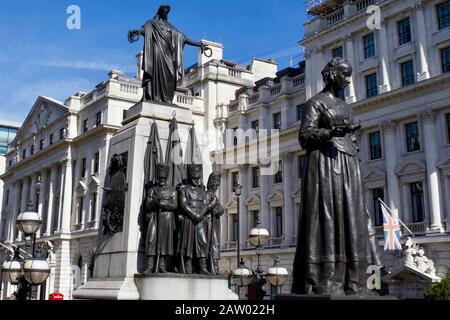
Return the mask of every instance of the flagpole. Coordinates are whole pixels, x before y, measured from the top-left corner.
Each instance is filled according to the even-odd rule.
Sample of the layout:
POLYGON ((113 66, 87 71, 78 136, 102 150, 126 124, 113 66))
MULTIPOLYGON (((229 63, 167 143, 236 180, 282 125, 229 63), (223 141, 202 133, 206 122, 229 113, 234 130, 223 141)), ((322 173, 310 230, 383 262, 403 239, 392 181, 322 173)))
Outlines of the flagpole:
MULTIPOLYGON (((396 217, 400 223, 412 236, 413 237, 415 237, 414 233, 405 225, 399 217, 396 217)), ((392 212, 388 206, 379 198, 378 199, 382 205, 386 208, 388 212, 391 216, 393 218, 394 218, 394 214, 393 216, 392 212)))

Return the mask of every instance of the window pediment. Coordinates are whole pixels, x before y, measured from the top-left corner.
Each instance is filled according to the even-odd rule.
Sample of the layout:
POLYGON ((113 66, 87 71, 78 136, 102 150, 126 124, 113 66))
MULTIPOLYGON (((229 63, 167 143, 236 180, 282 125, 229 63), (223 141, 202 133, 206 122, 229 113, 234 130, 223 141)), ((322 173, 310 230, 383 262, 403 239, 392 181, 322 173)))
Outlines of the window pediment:
POLYGON ((386 178, 386 174, 382 171, 374 167, 370 167, 365 175, 364 174, 363 181, 365 182, 369 182, 379 180, 385 180, 386 178))
POLYGON ((426 167, 424 163, 418 160, 407 160, 402 163, 396 168, 395 173, 400 176, 411 175, 413 174, 424 173, 426 172, 426 167))
POLYGON ((277 190, 275 190, 268 196, 267 201, 270 202, 282 201, 284 200, 284 196, 283 193, 277 190))

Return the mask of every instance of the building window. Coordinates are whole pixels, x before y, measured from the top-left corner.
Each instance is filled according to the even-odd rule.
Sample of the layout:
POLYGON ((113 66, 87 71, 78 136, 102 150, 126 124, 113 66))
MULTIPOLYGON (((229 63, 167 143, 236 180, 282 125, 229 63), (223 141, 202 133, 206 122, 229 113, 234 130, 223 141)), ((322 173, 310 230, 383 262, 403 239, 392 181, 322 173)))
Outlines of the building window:
POLYGON ((257 210, 253 210, 255 211, 251 211, 252 223, 253 221, 252 227, 251 225, 250 229, 253 228, 258 227, 259 217, 259 211, 257 210))
POLYGON ((405 128, 406 128, 407 151, 407 152, 411 152, 420 150, 419 134, 418 123, 416 122, 411 122, 413 123, 406 124, 405 128))
POLYGON ((84 178, 86 177, 86 158, 83 158, 81 161, 81 177, 84 178))
POLYGON ((442 49, 441 52, 442 68, 442 72, 445 73, 450 72, 450 47, 444 49, 442 49))
POLYGON ((450 26, 450 1, 447 1, 438 5, 437 6, 438 20, 439 28, 440 30, 446 28, 450 26))
POLYGON ((413 61, 412 60, 401 64, 402 84, 404 86, 412 84, 416 83, 415 82, 415 78, 413 61))
POLYGON ((296 119, 297 121, 301 121, 303 117, 304 113, 305 104, 301 104, 303 105, 297 105, 296 108, 296 119))
POLYGON ((338 58, 336 57, 343 58, 343 50, 342 46, 335 48, 332 50, 332 54, 333 58, 338 58))
POLYGON ((88 130, 88 119, 85 119, 83 122, 83 133, 87 132, 88 130))
POLYGON ((302 175, 302 173, 304 166, 305 157, 302 155, 298 155, 297 162, 297 170, 298 178, 301 179, 302 175))
POLYGON ((411 33, 410 18, 407 18, 398 22, 398 29, 399 41, 399 45, 402 45, 411 42, 411 33))
POLYGON ((49 137, 49 145, 53 145, 54 140, 54 136, 52 133, 49 137))
POLYGON ((91 208, 91 221, 95 221, 96 219, 97 200, 97 193, 93 193, 92 195, 91 208))
POLYGON ((44 139, 41 139, 39 145, 40 150, 43 150, 44 146, 44 139))
POLYGON ((282 207, 276 207, 275 210, 276 217, 275 222, 276 220, 275 231, 275 236, 278 237, 278 238, 283 236, 283 211, 282 207))
POLYGON ((260 179, 260 168, 258 167, 252 167, 252 187, 255 188, 259 188, 260 186, 259 177, 260 179))
POLYGON ((373 208, 375 220, 375 226, 379 226, 383 225, 383 219, 380 200, 379 202, 378 198, 384 201, 384 189, 380 188, 378 188, 372 190, 373 202, 373 208))
POLYGON ((416 182, 418 183, 414 183, 410 184, 411 192, 411 198, 413 217, 413 222, 416 223, 423 222, 424 220, 424 199, 423 184, 420 182, 416 182))
POLYGON ((239 172, 236 171, 231 173, 232 177, 232 192, 235 192, 236 188, 239 184, 239 172))
POLYGON ((6 192, 5 204, 8 205, 9 203, 9 197, 10 193, 8 189, 6 192))
POLYGON ((62 140, 64 139, 65 135, 65 128, 61 128, 59 134, 59 139, 62 140))
POLYGON ((446 115, 447 125, 448 143, 449 142, 450 144, 450 113, 446 115))
POLYGON ((365 59, 375 56, 375 41, 374 34, 372 33, 363 37, 364 47, 364 55, 365 59))
POLYGON ((367 98, 371 97, 376 96, 378 95, 378 91, 377 74, 375 73, 368 75, 365 77, 366 87, 366 92, 367 98))
POLYGON ((237 128, 233 128, 233 144, 235 147, 238 143, 238 141, 237 132, 238 128, 236 127, 237 128))
POLYGON ((283 181, 283 161, 281 160, 279 160, 278 166, 279 164, 279 168, 278 170, 274 176, 274 183, 282 183, 283 181))
POLYGON ((122 117, 124 121, 127 117, 127 110, 123 110, 123 114, 122 117))
POLYGON ((251 122, 251 127, 257 134, 259 131, 259 120, 255 120, 251 122))
POLYGON ((101 126, 102 120, 102 113, 100 112, 99 111, 96 115, 96 126, 97 128, 100 124, 101 126))
POLYGON ((27 155, 26 150, 27 149, 23 149, 22 154, 22 159, 25 159, 26 157, 26 153, 27 155))
POLYGON ((12 160, 9 160, 8 165, 9 167, 12 166, 12 160))
POLYGON ((99 168, 100 154, 98 151, 96 154, 95 152, 94 161, 94 168, 93 173, 95 174, 99 172, 99 168))
POLYGON ((279 111, 278 113, 274 113, 273 116, 273 129, 280 130, 281 130, 281 114, 279 111))
POLYGON ((9 144, 13 141, 17 134, 18 130, 13 128, 5 127, 0 127, 0 155, 4 155, 7 153, 9 144))
POLYGON ((237 216, 238 215, 234 214, 232 216, 232 237, 231 241, 237 241, 238 235, 238 221, 237 216))
POLYGON ((370 146, 370 154, 371 160, 374 160, 382 158, 382 154, 381 137, 381 133, 378 131, 369 134, 370 146))
POLYGON ((84 197, 79 197, 78 216, 77 214, 77 223, 80 224, 82 223, 83 210, 84 202, 84 197))

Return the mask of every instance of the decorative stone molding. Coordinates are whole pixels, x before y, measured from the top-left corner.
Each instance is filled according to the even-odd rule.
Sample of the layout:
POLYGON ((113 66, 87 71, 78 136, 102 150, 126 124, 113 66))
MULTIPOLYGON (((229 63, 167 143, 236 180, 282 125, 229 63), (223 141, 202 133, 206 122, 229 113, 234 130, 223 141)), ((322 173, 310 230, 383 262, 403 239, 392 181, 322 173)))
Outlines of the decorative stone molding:
POLYGON ((395 174, 400 177, 402 184, 411 183, 419 181, 425 181, 426 177, 426 165, 422 161, 416 160, 407 160, 398 165, 395 171, 395 174))
POLYGON ((387 178, 386 173, 374 167, 369 167, 366 173, 363 177, 363 181, 364 183, 366 188, 372 189, 381 187, 385 187, 386 185, 387 178))
POLYGON ((284 204, 284 196, 282 192, 278 190, 274 190, 268 197, 267 200, 270 204, 271 207, 276 207, 283 206, 284 204))
POLYGON ((437 166, 442 172, 445 176, 450 176, 450 156, 448 156, 448 158, 441 161, 437 164, 437 166))
POLYGON ((379 124, 379 127, 382 129, 383 133, 388 134, 394 134, 397 126, 397 121, 393 120, 389 120, 384 122, 383 122, 379 124))
POLYGON ((432 110, 426 110, 418 113, 418 116, 420 120, 424 123, 434 123, 436 118, 436 112, 432 110))
POLYGON ((261 206, 261 198, 254 194, 253 193, 250 197, 245 200, 245 204, 248 208, 250 210, 259 210, 261 206))

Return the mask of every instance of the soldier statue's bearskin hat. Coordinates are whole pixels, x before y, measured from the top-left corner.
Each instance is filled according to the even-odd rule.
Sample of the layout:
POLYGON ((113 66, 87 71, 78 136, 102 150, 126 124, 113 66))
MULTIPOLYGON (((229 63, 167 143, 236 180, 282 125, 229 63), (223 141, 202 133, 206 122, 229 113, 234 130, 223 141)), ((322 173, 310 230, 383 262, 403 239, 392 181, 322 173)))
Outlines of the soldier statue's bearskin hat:
POLYGON ((187 169, 188 178, 200 178, 202 174, 202 165, 198 164, 188 164, 187 169))
POLYGON ((167 165, 162 163, 158 163, 156 166, 156 174, 158 178, 161 177, 169 178, 169 171, 170 167, 167 165))

